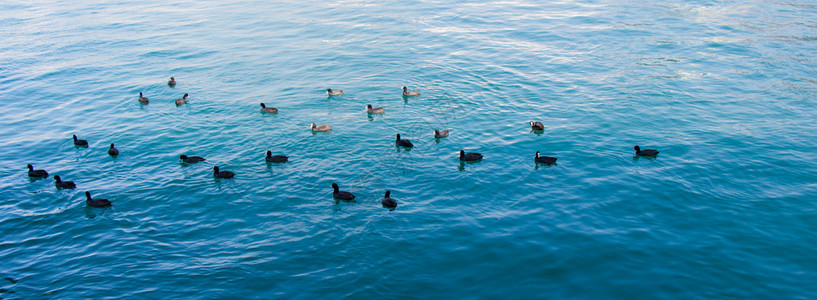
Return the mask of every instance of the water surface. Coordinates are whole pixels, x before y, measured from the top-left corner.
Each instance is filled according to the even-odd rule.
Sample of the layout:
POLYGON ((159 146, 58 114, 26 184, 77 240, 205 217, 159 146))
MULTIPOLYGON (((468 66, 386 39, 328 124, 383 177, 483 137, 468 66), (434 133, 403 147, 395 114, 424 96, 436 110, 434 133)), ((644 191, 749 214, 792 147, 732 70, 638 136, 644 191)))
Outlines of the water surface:
POLYGON ((484 2, 253 1, 248 3, 125 1, 106 3, 15 1, 0 4, 0 184, 0 253, 2 298, 231 298, 817 298, 817 247, 815 61, 817 6, 805 1, 679 1, 640 4, 626 1, 484 2), (77 183, 77 190, 56 190, 52 178, 30 181, 24 168, 27 163, 77 183), (357 203, 336 203, 330 194, 333 181, 357 196, 357 203), (85 190, 115 203, 107 209, 85 207, 85 190), (456 153, 462 149, 486 155, 481 163, 459 164, 456 153), (661 150, 657 158, 635 158, 633 145, 661 150), (291 156, 288 164, 266 164, 264 151, 291 156), (399 201, 395 212, 379 206, 386 189, 399 201), (534 152, 559 158, 555 166, 536 166, 534 152), (212 166, 237 173, 235 180, 213 179, 212 166), (416 145, 410 152, 393 146, 397 132, 416 145), (190 165, 179 164, 179 154, 205 156, 206 162, 190 165), (333 125, 331 133, 311 133, 309 123, 333 125), (90 141, 88 149, 72 146, 72 133, 90 141), (450 138, 433 140, 432 129, 450 129, 450 138), (419 97, 402 98, 401 86, 422 91, 419 97), (366 104, 387 109, 384 115, 366 115, 366 104), (530 133, 530 120, 544 122, 544 133, 530 133), (279 114, 261 114, 260 102, 279 109, 279 114), (344 89, 344 96, 327 98, 325 88, 344 89), (172 101, 189 92, 189 103, 177 108, 172 101), (114 142, 122 153, 113 159, 105 151, 114 142), (151 99, 147 106, 136 102, 139 91, 151 99), (175 88, 165 85, 171 75, 178 79, 175 88))

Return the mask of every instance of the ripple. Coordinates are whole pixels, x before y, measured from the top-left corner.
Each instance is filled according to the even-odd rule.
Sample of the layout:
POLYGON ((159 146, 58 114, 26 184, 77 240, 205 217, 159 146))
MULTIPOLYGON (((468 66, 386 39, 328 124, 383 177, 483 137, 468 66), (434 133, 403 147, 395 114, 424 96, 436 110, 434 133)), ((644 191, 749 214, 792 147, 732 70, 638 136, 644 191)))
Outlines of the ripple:
POLYGON ((0 203, 0 259, 18 284, 3 284, 4 296, 90 298, 130 295, 145 297, 379 297, 507 297, 547 293, 560 298, 709 297, 809 297, 816 293, 806 285, 815 277, 807 258, 813 246, 815 158, 810 36, 812 6, 794 3, 621 5, 616 3, 516 2, 396 4, 349 1, 334 3, 250 3, 181 3, 137 2, 47 4, 1 4, 0 88, 2 92, 0 186, 6 196, 0 203), (55 190, 53 179, 29 180, 24 170, 28 163, 78 183, 77 190, 55 190), (335 202, 330 193, 333 181, 357 196, 355 203, 335 202), (104 209, 85 207, 84 190, 115 203, 104 209), (484 153, 482 162, 461 165, 456 156, 460 149, 484 153), (632 145, 658 148, 662 154, 654 159, 633 157, 632 145), (544 167, 531 161, 536 150, 559 158, 559 164, 544 167), (211 176, 214 164, 237 173, 236 179, 222 180, 211 176), (291 156, 286 164, 266 164, 263 151, 291 156), (386 189, 399 201, 394 212, 379 205, 386 189), (410 150, 393 147, 396 132, 417 145, 410 150), (307 128, 310 122, 333 125, 331 133, 313 133, 307 128), (203 163, 180 164, 179 154, 206 156, 203 163), (362 109, 367 103, 387 109, 385 115, 369 116, 362 109), (89 148, 73 148, 71 134, 90 140, 89 148), (401 85, 422 91, 419 97, 400 97, 401 85), (435 128, 451 130, 451 136, 437 141, 430 134, 435 128), (279 114, 261 114, 259 102, 279 108, 279 114), (544 132, 530 132, 529 120, 544 122, 544 132), (123 152, 115 159, 105 153, 110 142, 123 152), (327 87, 346 91, 342 97, 326 98, 327 87), (172 101, 189 92, 190 102, 177 108, 172 101), (152 99, 147 106, 135 101, 140 91, 152 99), (171 75, 179 80, 175 88, 165 85, 171 75))

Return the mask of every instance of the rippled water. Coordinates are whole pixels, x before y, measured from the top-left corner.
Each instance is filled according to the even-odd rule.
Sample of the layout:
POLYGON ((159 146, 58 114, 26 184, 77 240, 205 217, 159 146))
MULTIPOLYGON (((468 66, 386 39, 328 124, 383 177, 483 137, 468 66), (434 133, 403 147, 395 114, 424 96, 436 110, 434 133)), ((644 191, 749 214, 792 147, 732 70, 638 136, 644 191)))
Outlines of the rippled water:
POLYGON ((80 2, 11 1, 0 4, 0 169, 0 266, 0 298, 220 298, 224 297, 307 298, 817 298, 817 216, 816 69, 817 6, 808 1, 678 1, 646 3, 628 1, 498 2, 253 1, 249 3, 132 1, 80 2), (55 190, 53 179, 29 180, 24 166, 29 163, 77 184, 77 190, 55 190), (334 202, 330 185, 334 182, 357 196, 357 203, 334 202), (461 149, 485 154, 483 162, 460 165, 456 153, 461 149), (85 207, 85 190, 114 203, 107 209, 85 207), (266 150, 290 156, 289 163, 267 165, 262 158, 266 150), (633 145, 661 150, 655 159, 633 157, 633 145), (380 197, 389 189, 400 205, 393 212, 380 206, 380 197), (535 166, 534 152, 559 158, 555 166, 535 166), (415 144, 414 150, 395 149, 393 141, 397 132, 415 144), (213 179, 212 166, 236 172, 236 179, 213 179), (181 165, 179 154, 205 156, 204 164, 181 165), (313 134, 308 127, 310 123, 333 125, 332 132, 313 134), (74 148, 71 134, 90 140, 90 148, 74 148), (451 136, 437 141, 431 137, 434 128, 451 130, 451 136), (419 97, 401 98, 403 85, 422 91, 419 97), (384 115, 366 115, 365 104, 386 108, 384 115), (530 133, 530 120, 544 122, 544 133, 530 133), (279 109, 278 115, 260 113, 260 102, 279 109), (343 89, 344 96, 327 98, 325 88, 343 89), (172 101, 189 92, 189 103, 177 108, 172 101), (122 153, 113 159, 105 151, 114 142, 122 153), (139 91, 151 99, 149 106, 136 102, 139 91), (164 84, 175 75, 176 87, 164 84))

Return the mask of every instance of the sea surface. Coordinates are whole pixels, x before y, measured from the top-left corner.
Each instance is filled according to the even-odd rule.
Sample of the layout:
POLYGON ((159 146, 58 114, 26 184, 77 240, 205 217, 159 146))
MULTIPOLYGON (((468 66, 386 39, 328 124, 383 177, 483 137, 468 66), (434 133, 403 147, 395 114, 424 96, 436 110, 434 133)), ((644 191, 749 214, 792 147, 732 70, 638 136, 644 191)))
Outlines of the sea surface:
POLYGON ((132 298, 137 299, 235 298, 338 299, 479 299, 483 298, 620 299, 817 299, 817 3, 803 0, 715 1, 253 1, 8 1, 0 3, 0 274, 0 299, 132 298), (333 201, 331 183, 356 195, 355 203, 333 201), (110 208, 87 207, 84 192, 113 201, 110 208), (458 151, 483 153, 481 163, 459 163, 458 151), (536 151, 559 158, 556 165, 536 165, 533 158, 536 151), (56 190, 53 174, 77 183, 75 190, 56 190), (381 207, 380 200, 388 189, 399 204, 395 211, 381 207), (48 179, 29 179, 26 164, 49 171, 48 179), (266 164, 266 151, 290 157, 286 164, 266 164), (634 156, 634 146, 661 151, 656 158, 634 156), (234 179, 214 179, 212 166, 237 173, 234 179), (205 156, 206 162, 180 164, 179 154, 205 156), (415 144, 411 150, 394 147, 397 133, 415 144), (310 123, 332 125, 331 132, 312 133, 310 123), (89 141, 89 148, 73 147, 72 134, 89 141), (450 129, 450 137, 434 140, 433 129, 450 129), (402 97, 401 86, 422 92, 418 97, 402 97), (366 104, 385 108, 385 114, 366 114, 366 104), (546 130, 532 133, 529 121, 542 121, 546 130), (278 114, 262 114, 259 103, 278 108, 278 114), (122 152, 115 159, 106 153, 111 142, 122 152), (327 97, 326 88, 344 90, 343 96, 327 97), (189 92, 189 103, 177 107, 173 102, 189 92), (146 106, 136 101, 140 91, 151 100, 146 106), (174 88, 165 84, 172 75, 178 82, 174 88))

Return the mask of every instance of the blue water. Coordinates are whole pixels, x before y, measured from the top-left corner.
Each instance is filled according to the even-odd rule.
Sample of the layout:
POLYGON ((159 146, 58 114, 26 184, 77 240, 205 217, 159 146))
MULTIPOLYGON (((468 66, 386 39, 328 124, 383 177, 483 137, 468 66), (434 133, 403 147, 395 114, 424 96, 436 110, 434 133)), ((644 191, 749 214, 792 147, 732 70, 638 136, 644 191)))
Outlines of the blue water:
POLYGON ((11 1, 0 4, 0 257, 0 298, 373 298, 817 298, 817 61, 817 5, 809 1, 561 1, 470 2, 462 1, 308 1, 221 3, 217 1, 11 1), (27 163, 77 183, 77 190, 56 190, 53 179, 29 180, 27 163), (357 203, 334 202, 330 183, 357 195, 357 203), (111 208, 86 207, 84 190, 114 202, 111 208), (485 154, 483 162, 459 164, 458 150, 485 154), (289 163, 267 165, 263 159, 264 151, 291 156, 289 163), (633 145, 660 150, 657 158, 635 158, 633 145), (393 212, 380 206, 380 199, 388 189, 399 204, 393 212), (555 166, 534 165, 534 152, 559 158, 555 166), (235 180, 213 179, 214 165, 237 173, 235 180), (179 164, 179 154, 205 156, 208 161, 192 165, 179 164), (410 152, 393 146, 397 132, 416 145, 410 152), (310 123, 333 125, 332 132, 313 134, 308 127, 310 123), (74 148, 71 134, 90 140, 90 148, 74 148), (435 142, 432 129, 449 129, 452 136, 435 142), (366 115, 365 104, 386 108, 384 115, 366 115), (400 88, 420 90, 420 97, 402 98, 400 88), (544 122, 543 133, 531 133, 528 121, 544 122), (261 114, 260 102, 279 109, 279 114, 261 114), (344 96, 327 98, 325 88, 344 89, 344 96), (172 101, 189 92, 189 103, 177 108, 172 101), (122 152, 116 159, 107 155, 110 142, 122 152), (136 102, 139 91, 151 99, 147 106, 136 102), (175 88, 165 85, 170 75, 178 79, 175 88))

